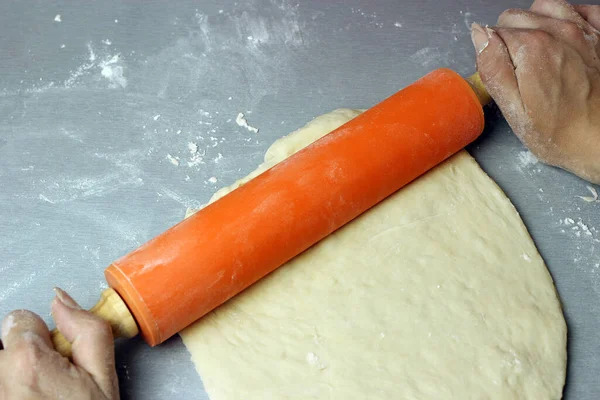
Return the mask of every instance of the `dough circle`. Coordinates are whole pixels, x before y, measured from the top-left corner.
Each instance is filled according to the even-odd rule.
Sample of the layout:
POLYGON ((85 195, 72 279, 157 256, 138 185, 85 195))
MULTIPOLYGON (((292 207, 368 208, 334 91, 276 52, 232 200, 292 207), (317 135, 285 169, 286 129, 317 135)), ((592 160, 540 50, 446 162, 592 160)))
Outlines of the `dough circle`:
MULTIPOLYGON (((552 279, 516 210, 497 185, 481 170, 473 158, 464 150, 389 198, 183 331, 181 336, 212 400, 355 399, 561 399, 566 369, 566 325, 552 279)), ((274 143, 265 155, 265 163, 249 176, 216 193, 211 202, 359 114, 359 110, 341 109, 317 118, 303 128, 274 143)))

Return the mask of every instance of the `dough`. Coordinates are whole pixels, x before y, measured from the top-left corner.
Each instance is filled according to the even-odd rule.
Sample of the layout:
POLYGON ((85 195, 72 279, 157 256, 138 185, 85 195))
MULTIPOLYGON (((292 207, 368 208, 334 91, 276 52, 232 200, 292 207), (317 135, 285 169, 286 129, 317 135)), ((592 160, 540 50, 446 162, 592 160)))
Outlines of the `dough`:
MULTIPOLYGON (((181 336, 212 400, 353 399, 561 399, 566 369, 566 326, 553 282, 520 217, 507 197, 464 150, 294 259, 182 332, 181 336)), ((359 114, 356 110, 341 109, 315 119, 305 127, 274 143, 265 156, 265 163, 246 178, 216 193, 211 202, 359 114)))

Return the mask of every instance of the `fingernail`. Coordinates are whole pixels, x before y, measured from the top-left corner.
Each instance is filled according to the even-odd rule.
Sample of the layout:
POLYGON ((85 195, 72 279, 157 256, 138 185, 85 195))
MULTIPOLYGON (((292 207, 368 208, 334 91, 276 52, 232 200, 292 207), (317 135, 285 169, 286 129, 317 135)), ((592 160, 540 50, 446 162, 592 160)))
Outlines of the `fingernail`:
POLYGON ((57 287, 53 289, 56 294, 57 297, 60 302, 69 308, 74 309, 81 309, 81 308, 66 292, 61 289, 57 287))
POLYGON ((489 43, 490 33, 485 30, 478 23, 473 23, 471 27, 471 37, 475 48, 478 54, 481 54, 487 47, 489 43))

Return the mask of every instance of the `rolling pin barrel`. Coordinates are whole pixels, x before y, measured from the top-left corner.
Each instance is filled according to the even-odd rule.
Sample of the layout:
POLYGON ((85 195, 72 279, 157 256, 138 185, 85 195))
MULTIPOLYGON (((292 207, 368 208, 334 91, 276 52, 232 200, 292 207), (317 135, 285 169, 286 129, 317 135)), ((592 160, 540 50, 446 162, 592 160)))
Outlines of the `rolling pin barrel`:
POLYGON ((481 104, 485 103, 476 81, 469 83, 453 71, 440 68, 390 97, 314 143, 110 265, 105 272, 109 285, 117 291, 133 314, 143 336, 150 345, 159 344, 269 273, 466 146, 481 134, 484 124, 481 104))

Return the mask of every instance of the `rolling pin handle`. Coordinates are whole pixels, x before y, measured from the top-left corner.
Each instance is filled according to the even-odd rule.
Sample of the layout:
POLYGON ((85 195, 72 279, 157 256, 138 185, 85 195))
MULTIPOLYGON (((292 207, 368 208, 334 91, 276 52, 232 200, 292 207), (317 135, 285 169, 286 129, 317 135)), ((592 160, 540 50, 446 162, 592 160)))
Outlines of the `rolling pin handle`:
MULTIPOLYGON (((131 313, 125 303, 114 289, 110 288, 103 291, 99 300, 96 305, 89 310, 93 314, 108 322, 111 326, 114 338, 131 338, 135 336, 139 333, 138 327, 131 313)), ((62 334, 58 329, 54 329, 51 333, 51 339, 56 350, 65 357, 71 358, 72 354, 71 344, 62 334)))
POLYGON ((478 72, 476 73, 466 79, 471 86, 473 90, 477 96, 482 106, 489 105, 492 101, 491 97, 485 88, 485 87, 478 72))

